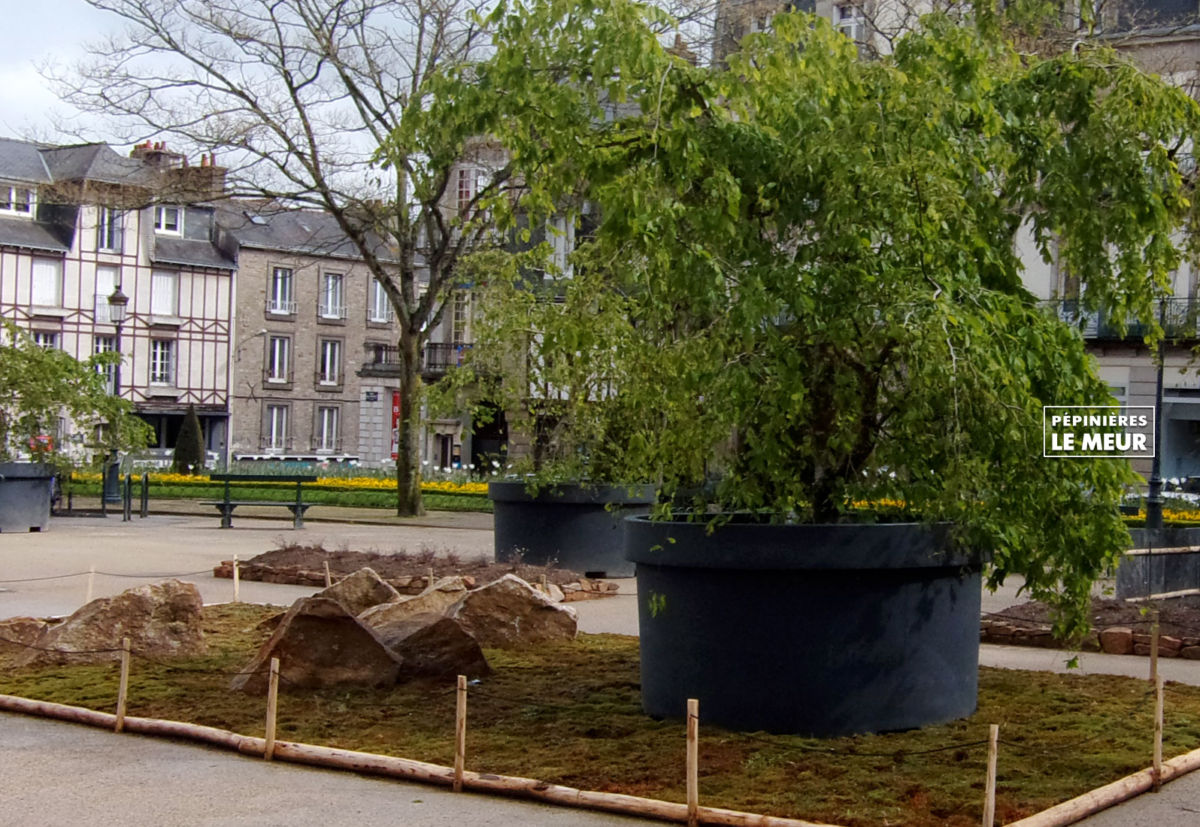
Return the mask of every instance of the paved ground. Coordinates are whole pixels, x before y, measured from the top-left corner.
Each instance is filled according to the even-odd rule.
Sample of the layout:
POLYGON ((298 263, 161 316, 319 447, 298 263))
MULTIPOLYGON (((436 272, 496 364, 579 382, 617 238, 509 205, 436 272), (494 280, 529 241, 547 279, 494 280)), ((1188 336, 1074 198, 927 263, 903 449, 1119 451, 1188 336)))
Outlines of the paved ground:
MULTIPOLYGON (((86 811, 88 824, 288 824, 395 823, 406 825, 579 825, 637 823, 629 820, 583 814, 478 796, 455 796, 431 788, 259 762, 202 748, 130 736, 116 743, 108 733, 14 716, 0 717, 0 825, 65 824, 86 811), (170 795, 145 795, 144 790, 168 790, 170 795), (22 772, 39 782, 19 783, 22 772)), ((490 514, 433 514, 419 521, 399 520, 371 510, 326 508, 298 532, 287 521, 250 516, 235 519, 235 529, 219 530, 217 517, 183 503, 172 512, 124 523, 118 518, 55 518, 48 531, 38 534, 0 534, 0 617, 67 615, 85 602, 89 568, 94 566, 93 597, 116 594, 134 584, 177 574, 197 585, 206 602, 226 602, 232 597, 232 581, 211 577, 212 567, 236 554, 242 560, 289 542, 323 543, 326 548, 362 550, 452 550, 464 556, 492 555, 490 514), (349 522, 323 522, 321 517, 349 522)), ((1087 822, 1102 827, 1143 824, 1164 827, 1200 824, 1200 776, 1199 772, 1087 822)), ((633 580, 623 580, 617 598, 576 603, 582 631, 638 634, 633 580)), ((983 645, 982 665, 1066 672, 1068 655, 1058 651, 983 645)), ((1081 672, 1146 676, 1147 659, 1087 653, 1080 658, 1081 672)), ((285 605, 316 590, 305 587, 242 582, 242 600, 285 605)), ((1200 685, 1200 661, 1162 660, 1166 679, 1200 685)), ((999 611, 1017 600, 1014 583, 997 593, 983 595, 984 611, 999 611)))
POLYGON ((23 827, 78 824, 93 827, 130 827, 134 825, 321 825, 325 827, 387 825, 410 827, 618 827, 652 822, 472 794, 457 794, 440 788, 257 760, 210 748, 133 735, 123 736, 82 726, 0 712, 0 825, 23 827))

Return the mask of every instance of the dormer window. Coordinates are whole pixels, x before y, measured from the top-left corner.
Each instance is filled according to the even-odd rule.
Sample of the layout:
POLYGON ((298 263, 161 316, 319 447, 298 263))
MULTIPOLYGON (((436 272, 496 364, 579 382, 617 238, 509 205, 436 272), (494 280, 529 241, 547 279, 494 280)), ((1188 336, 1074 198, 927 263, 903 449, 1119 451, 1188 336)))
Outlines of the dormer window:
POLYGON ((156 206, 155 211, 155 231, 159 233, 177 235, 181 235, 183 219, 182 209, 177 206, 156 206))
POLYGON ((32 216, 35 204, 35 191, 27 187, 0 185, 0 213, 28 216, 32 216))

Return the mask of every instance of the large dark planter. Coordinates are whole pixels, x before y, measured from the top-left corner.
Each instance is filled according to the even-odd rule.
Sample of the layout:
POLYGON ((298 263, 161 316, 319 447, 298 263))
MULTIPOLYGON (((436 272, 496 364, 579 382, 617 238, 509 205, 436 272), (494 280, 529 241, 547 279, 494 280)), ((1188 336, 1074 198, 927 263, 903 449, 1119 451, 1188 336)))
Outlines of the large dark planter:
POLYGON ((731 522, 709 534, 704 523, 658 522, 637 516, 627 520, 627 556, 637 567, 643 709, 652 716, 684 716, 687 698, 699 698, 701 720, 733 729, 826 736, 907 729, 967 716, 976 709, 981 583, 979 557, 951 548, 946 527, 911 524, 849 525, 777 525, 731 522))
POLYGON ((634 564, 626 560, 623 551, 623 518, 628 515, 648 513, 655 499, 654 486, 604 486, 558 485, 540 490, 536 496, 529 495, 525 482, 493 482, 488 484, 488 496, 493 501, 495 557, 500 562, 512 562, 519 556, 524 562, 539 565, 555 564, 565 569, 607 577, 633 576, 634 564))
POLYGON ((53 481, 53 469, 47 465, 35 463, 0 463, 0 532, 23 532, 43 530, 49 522, 53 481))

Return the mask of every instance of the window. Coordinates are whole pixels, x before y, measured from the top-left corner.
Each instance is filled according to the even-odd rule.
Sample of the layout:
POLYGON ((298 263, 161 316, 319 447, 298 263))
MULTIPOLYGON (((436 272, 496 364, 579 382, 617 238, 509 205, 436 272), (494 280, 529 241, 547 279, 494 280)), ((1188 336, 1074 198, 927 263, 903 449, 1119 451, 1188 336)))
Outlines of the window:
POLYGON ((460 215, 466 215, 473 201, 486 184, 486 174, 483 169, 474 167, 463 167, 458 169, 457 178, 456 205, 460 215))
POLYGON ((59 348, 59 335, 57 332, 33 331, 33 339, 35 344, 44 349, 50 350, 59 348))
POLYGON ((563 217, 558 217, 548 222, 547 237, 551 244, 551 269, 553 275, 571 276, 571 264, 569 258, 575 247, 575 223, 563 217))
POLYGON ((290 381, 289 362, 290 341, 289 337, 271 336, 268 340, 267 365, 267 374, 266 378, 268 382, 283 383, 290 381))
POLYGON ((470 314, 471 294, 465 291, 459 291, 454 294, 452 317, 452 343, 457 344, 463 344, 468 341, 470 314))
MULTIPOLYGON (((98 355, 116 351, 114 336, 95 336, 93 343, 93 354, 98 355)), ((108 393, 113 394, 115 390, 115 364, 110 364, 96 366, 97 372, 101 373, 105 378, 108 393)))
POLYGON ((860 43, 865 42, 866 34, 865 21, 862 8, 854 4, 837 4, 834 9, 834 26, 853 41, 860 43))
POLYGON ((24 187, 16 186, 0 185, 0 212, 32 217, 35 204, 34 190, 24 187))
POLYGON ((96 245, 98 250, 120 252, 123 248, 123 213, 116 209, 105 207, 98 207, 97 240, 96 245))
POLYGON ((31 303, 36 306, 51 307, 60 307, 62 303, 62 261, 58 259, 40 259, 34 259, 32 266, 32 280, 31 303))
POLYGON ((371 283, 370 302, 368 310, 368 321, 379 323, 390 323, 394 317, 392 306, 383 285, 377 280, 372 278, 371 283))
POLYGON ((151 283, 151 298, 150 311, 152 316, 176 316, 178 312, 178 291, 179 273, 153 272, 151 283))
POLYGON ((285 405, 267 405, 264 426, 264 447, 269 450, 278 451, 286 450, 288 442, 288 430, 289 408, 285 405))
POLYGON ((317 410, 317 423, 314 450, 319 451, 338 451, 339 435, 339 408, 331 406, 319 406, 317 410))
POLYGON ((336 385, 340 383, 340 340, 322 339, 320 340, 318 382, 322 385, 336 385))
POLYGON ((101 265, 96 268, 94 318, 96 323, 111 323, 108 300, 114 289, 120 285, 120 271, 118 267, 101 265))
POLYGON ((180 235, 182 234, 183 213, 181 208, 177 206, 156 206, 155 211, 154 228, 157 233, 180 235))
POLYGON ((322 290, 318 313, 321 318, 330 319, 344 319, 346 315, 346 310, 343 299, 343 293, 344 279, 341 273, 323 273, 322 290))
POLYGON ((289 315, 296 313, 296 304, 293 299, 293 271, 289 268, 277 267, 272 270, 266 309, 267 313, 289 315))
POLYGON ((151 342, 149 383, 159 385, 174 385, 174 349, 175 342, 171 340, 155 339, 151 342))

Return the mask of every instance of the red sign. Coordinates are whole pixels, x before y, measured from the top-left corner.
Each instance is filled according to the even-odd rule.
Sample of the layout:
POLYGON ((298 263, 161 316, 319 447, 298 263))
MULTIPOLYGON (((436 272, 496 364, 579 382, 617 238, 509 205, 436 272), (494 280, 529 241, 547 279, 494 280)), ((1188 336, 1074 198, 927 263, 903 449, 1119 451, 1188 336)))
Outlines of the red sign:
POLYGON ((391 446, 391 456, 393 460, 398 459, 399 445, 399 430, 401 403, 400 391, 393 391, 392 398, 391 446))

